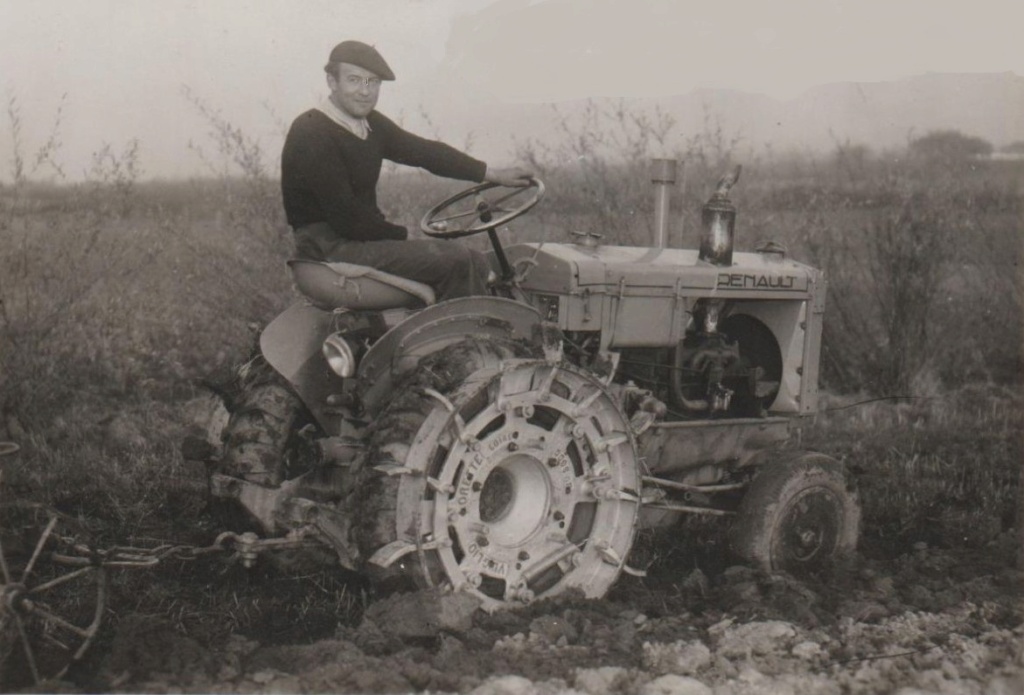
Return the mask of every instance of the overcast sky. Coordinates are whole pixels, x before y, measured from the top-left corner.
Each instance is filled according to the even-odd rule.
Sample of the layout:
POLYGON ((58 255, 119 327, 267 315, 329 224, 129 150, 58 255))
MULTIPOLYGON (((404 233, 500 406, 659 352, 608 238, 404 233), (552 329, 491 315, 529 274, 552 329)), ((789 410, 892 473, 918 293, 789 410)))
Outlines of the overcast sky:
MULTIPOLYGON (((353 37, 377 45, 399 78, 383 87, 379 108, 409 127, 444 135, 444 115, 500 101, 543 102, 599 96, 660 96, 685 94, 699 87, 737 89, 790 99, 809 87, 829 82, 892 80, 926 72, 1013 72, 1024 76, 1024 11, 1019 0, 703 0, 189 0, 0 0, 0 83, 6 102, 15 99, 22 118, 22 151, 29 156, 46 139, 63 98, 60 158, 69 176, 78 178, 88 169, 92 154, 106 143, 118 150, 137 137, 146 176, 179 176, 203 173, 201 161, 187 146, 191 139, 209 148, 204 120, 181 92, 186 86, 196 97, 277 153, 282 125, 325 94, 322 66, 333 44, 353 37), (425 124, 420 111, 430 114, 433 125, 425 124)), ((12 149, 9 118, 4 113, 0 141, 0 179, 10 180, 12 149)))

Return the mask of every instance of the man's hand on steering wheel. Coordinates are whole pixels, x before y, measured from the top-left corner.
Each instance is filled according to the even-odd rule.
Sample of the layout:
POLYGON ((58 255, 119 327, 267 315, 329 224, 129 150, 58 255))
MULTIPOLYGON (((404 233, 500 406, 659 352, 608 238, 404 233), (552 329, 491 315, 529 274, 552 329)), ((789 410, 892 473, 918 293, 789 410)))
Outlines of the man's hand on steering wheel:
POLYGON ((498 168, 493 169, 488 165, 484 178, 484 182, 493 183, 508 187, 523 187, 527 186, 533 177, 533 173, 525 168, 519 167, 498 168))

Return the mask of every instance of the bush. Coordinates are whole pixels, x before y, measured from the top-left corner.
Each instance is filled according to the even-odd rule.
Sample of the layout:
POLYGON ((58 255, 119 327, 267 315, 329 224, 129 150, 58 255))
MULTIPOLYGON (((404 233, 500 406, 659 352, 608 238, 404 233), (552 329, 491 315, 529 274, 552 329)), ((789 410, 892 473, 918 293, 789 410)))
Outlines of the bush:
POLYGON ((908 155, 912 158, 919 159, 930 165, 946 166, 960 164, 975 158, 987 156, 993 152, 992 144, 980 138, 966 135, 954 130, 944 130, 931 132, 910 142, 908 146, 908 155))

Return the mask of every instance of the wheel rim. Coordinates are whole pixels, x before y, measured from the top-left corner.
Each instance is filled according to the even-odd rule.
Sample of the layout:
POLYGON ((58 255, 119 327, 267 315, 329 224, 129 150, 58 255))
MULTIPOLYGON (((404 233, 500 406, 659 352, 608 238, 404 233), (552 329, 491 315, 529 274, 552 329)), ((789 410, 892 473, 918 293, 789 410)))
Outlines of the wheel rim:
POLYGON ((805 491, 791 501, 781 516, 773 545, 773 557, 780 568, 815 565, 832 556, 838 545, 842 526, 841 500, 828 488, 812 488, 805 491))
POLYGON ((85 546, 82 532, 73 521, 54 511, 38 504, 0 504, 0 658, 0 687, 18 688, 33 684, 37 685, 62 677, 73 663, 83 656, 98 632, 105 607, 106 581, 103 567, 93 563, 79 552, 85 546))
POLYGON ((530 361, 507 366, 503 373, 484 369, 448 400, 425 423, 416 440, 434 443, 411 451, 410 461, 420 461, 428 484, 420 487, 416 509, 426 508, 422 516, 411 523, 421 532, 420 543, 434 541, 429 563, 435 574, 455 588, 476 594, 487 609, 527 601, 575 588, 592 597, 602 596, 619 575, 632 543, 637 516, 639 479, 632 435, 613 398, 601 383, 577 370, 530 361))

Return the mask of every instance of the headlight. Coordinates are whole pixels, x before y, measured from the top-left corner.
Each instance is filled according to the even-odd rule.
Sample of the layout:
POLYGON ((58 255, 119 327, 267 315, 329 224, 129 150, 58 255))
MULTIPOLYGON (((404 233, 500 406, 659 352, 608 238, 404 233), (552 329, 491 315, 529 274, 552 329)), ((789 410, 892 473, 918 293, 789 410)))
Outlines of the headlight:
POLYGON ((334 333, 325 340, 322 347, 323 354, 331 370, 341 377, 351 377, 355 372, 356 361, 354 352, 351 346, 341 333, 334 333))

